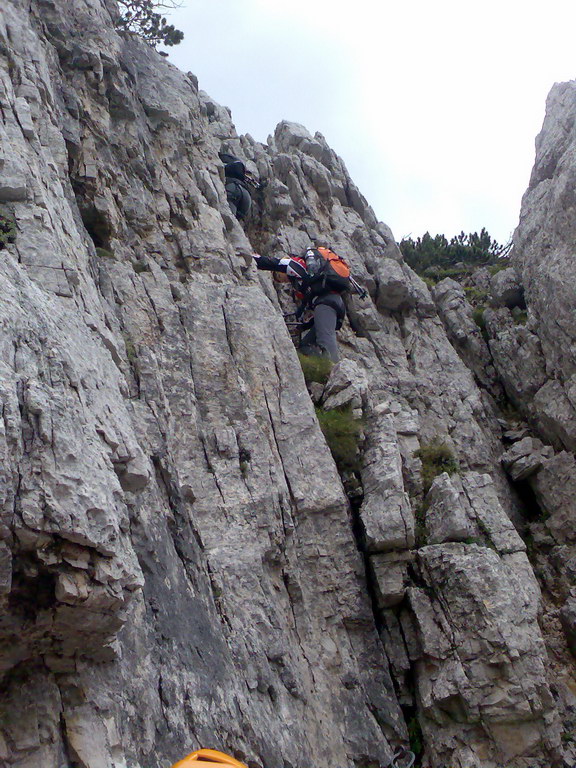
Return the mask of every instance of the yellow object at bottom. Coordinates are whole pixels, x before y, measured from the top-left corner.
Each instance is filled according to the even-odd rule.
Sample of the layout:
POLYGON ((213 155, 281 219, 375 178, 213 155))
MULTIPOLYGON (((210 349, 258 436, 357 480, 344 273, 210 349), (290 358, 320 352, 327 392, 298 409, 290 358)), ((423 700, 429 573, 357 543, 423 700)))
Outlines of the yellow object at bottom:
POLYGON ((206 749, 201 749, 190 754, 182 760, 173 765, 172 768, 247 768, 247 766, 234 758, 226 754, 216 750, 206 749))

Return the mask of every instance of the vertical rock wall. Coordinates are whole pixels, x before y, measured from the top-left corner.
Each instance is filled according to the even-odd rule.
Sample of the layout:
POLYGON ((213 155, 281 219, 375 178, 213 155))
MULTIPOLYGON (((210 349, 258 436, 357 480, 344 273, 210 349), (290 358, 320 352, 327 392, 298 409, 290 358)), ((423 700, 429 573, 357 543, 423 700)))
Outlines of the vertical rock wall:
POLYGON ((393 745, 422 729, 423 765, 494 768, 563 765, 566 703, 551 689, 544 640, 538 624, 540 593, 522 542, 510 520, 522 517, 523 504, 500 467, 502 429, 491 390, 482 390, 449 341, 426 285, 403 264, 392 234, 375 216, 324 139, 292 123, 281 123, 266 146, 236 135, 229 113, 146 45, 113 32, 114 4, 93 0, 9 1, 0 14, 0 216, 16 220, 16 241, 0 251, 2 502, 0 524, 0 668, 5 695, 0 705, 0 757, 8 766, 89 768, 165 766, 198 746, 222 747, 254 766, 365 766, 390 760, 393 745), (326 239, 349 259, 371 298, 349 297, 349 318, 341 334, 341 383, 328 382, 335 394, 351 387, 364 419, 362 502, 351 506, 321 432, 281 311, 289 308, 288 294, 252 266, 251 251, 283 253, 300 249, 316 238, 326 239), (266 182, 244 232, 229 212, 217 154, 223 143, 266 182), (425 503, 417 448, 437 441, 452 449, 460 474, 437 478, 425 503))

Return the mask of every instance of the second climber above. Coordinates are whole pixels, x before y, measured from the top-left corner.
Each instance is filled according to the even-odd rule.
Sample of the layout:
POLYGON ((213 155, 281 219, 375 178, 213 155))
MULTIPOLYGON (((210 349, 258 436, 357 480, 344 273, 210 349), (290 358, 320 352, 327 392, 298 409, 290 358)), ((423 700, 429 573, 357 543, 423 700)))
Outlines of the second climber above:
POLYGON ((239 221, 246 218, 250 211, 252 203, 250 189, 256 190, 260 189, 262 185, 258 182, 246 168, 245 163, 233 155, 220 151, 219 156, 224 165, 225 181, 225 187, 228 203, 233 213, 239 221))

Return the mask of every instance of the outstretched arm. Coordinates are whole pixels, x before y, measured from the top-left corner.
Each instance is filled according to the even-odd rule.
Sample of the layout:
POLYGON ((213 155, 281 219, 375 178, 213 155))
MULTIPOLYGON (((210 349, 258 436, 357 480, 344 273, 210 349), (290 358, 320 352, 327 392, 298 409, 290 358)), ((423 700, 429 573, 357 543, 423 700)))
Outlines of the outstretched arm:
POLYGON ((257 268, 262 270, 284 272, 289 276, 301 279, 305 278, 308 274, 306 268, 295 259, 288 257, 279 258, 263 256, 254 253, 257 268))

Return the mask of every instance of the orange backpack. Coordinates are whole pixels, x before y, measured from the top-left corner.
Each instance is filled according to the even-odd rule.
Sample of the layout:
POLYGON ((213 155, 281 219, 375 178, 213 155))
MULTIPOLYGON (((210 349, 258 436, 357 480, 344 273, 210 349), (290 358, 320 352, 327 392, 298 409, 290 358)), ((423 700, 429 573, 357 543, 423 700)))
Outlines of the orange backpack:
POLYGON ((331 250, 325 247, 309 248, 305 253, 306 268, 314 283, 321 279, 322 288, 327 288, 332 291, 343 292, 350 289, 351 282, 350 277, 351 275, 350 268, 346 261, 331 250))

